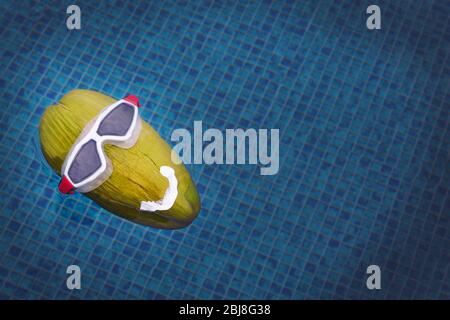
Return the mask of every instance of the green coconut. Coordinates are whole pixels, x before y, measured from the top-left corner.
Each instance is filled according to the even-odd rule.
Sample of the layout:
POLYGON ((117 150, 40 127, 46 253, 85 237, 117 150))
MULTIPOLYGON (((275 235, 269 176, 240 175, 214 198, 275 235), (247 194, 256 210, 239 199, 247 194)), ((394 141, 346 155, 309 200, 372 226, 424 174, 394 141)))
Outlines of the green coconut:
MULTIPOLYGON (((104 149, 107 156, 111 161, 113 168, 111 176, 101 185, 92 191, 84 194, 106 209, 119 216, 137 223, 158 228, 169 229, 181 228, 190 224, 196 217, 200 209, 200 201, 198 193, 190 175, 183 164, 175 164, 171 158, 171 148, 148 123, 142 120, 142 126, 139 137, 135 145, 129 149, 125 149, 112 145, 104 145, 104 149), (170 210, 151 212, 139 210, 141 201, 157 201, 163 198, 169 182, 160 172, 160 166, 171 166, 175 171, 175 175, 178 181, 178 197, 170 210)), ((87 90, 73 90, 64 96, 58 103, 47 108, 40 122, 40 139, 42 152, 50 166, 60 175, 62 165, 67 154, 87 123, 98 115, 100 111, 117 100, 111 97, 95 91, 87 90)))

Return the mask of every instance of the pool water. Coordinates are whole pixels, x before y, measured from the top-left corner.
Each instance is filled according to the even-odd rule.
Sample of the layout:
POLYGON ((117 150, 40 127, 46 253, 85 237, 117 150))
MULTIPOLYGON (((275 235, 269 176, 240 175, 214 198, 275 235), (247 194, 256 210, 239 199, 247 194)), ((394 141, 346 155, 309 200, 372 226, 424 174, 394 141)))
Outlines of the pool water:
POLYGON ((68 30, 65 25, 67 1, 0 1, 0 171, 0 298, 44 299, 89 298, 116 299, 283 299, 450 298, 450 6, 448 1, 380 1, 382 30, 368 30, 366 25, 368 1, 314 1, 146 1, 75 1, 81 7, 81 30, 68 30), (170 231, 141 226, 114 216, 80 194, 65 198, 56 191, 59 178, 44 161, 38 147, 38 124, 45 109, 74 88, 92 89, 119 98, 130 92, 140 97, 144 107, 140 113, 168 142, 175 128, 193 129, 193 122, 202 120, 204 128, 280 129, 280 169, 277 175, 263 176, 256 165, 188 165, 203 202, 199 217, 186 229, 170 231), (66 267, 72 264, 80 265, 82 289, 70 291, 66 286, 66 267), (381 270, 381 290, 368 290, 366 268, 377 264, 381 270))

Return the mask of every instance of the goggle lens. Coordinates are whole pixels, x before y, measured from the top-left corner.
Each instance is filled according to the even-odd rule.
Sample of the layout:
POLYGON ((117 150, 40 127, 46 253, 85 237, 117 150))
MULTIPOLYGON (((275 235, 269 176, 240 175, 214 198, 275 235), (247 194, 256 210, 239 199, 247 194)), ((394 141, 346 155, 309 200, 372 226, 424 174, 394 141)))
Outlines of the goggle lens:
POLYGON ((84 180, 96 172, 101 166, 101 161, 97 149, 95 140, 88 140, 80 149, 76 155, 69 169, 68 174, 70 178, 74 183, 78 183, 84 180))
POLYGON ((125 136, 130 128, 133 120, 134 114, 136 109, 132 106, 128 104, 122 103, 114 108, 101 122, 97 131, 97 134, 101 136, 109 135, 112 136, 125 136))

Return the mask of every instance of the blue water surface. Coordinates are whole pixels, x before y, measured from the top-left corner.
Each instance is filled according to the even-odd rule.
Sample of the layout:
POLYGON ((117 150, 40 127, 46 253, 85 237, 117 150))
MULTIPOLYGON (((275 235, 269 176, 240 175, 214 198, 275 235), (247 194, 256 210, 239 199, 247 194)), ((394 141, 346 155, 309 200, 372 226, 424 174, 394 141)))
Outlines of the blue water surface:
POLYGON ((283 299, 450 298, 450 3, 446 0, 376 1, 382 13, 382 30, 368 30, 366 9, 373 1, 141 1, 1 1, 0 13, 0 299, 43 299, 90 298, 113 299, 283 299), (280 169, 277 175, 263 176, 256 165, 188 165, 203 202, 199 217, 186 229, 170 231, 141 226, 115 216, 80 194, 65 198, 56 191, 59 178, 44 161, 37 145, 39 121, 45 109, 74 88, 93 89, 118 98, 129 92, 139 96, 144 105, 141 115, 168 141, 174 128, 193 129, 193 121, 202 119, 204 128, 276 128, 280 130, 280 169), (82 271, 82 289, 71 291, 66 288, 66 266, 77 263, 82 271), (81 7, 81 30, 66 29, 66 7, 74 2, 81 7), (366 289, 366 267, 374 264, 382 268, 381 290, 366 289))

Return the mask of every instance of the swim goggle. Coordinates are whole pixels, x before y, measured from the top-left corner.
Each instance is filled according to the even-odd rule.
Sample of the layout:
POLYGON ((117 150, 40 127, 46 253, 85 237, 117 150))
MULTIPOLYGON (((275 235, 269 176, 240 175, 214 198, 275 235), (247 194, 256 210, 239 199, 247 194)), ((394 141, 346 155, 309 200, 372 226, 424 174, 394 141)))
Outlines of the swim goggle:
POLYGON ((81 192, 87 192, 91 191, 99 186, 108 179, 112 172, 112 164, 105 154, 103 148, 103 144, 112 144, 124 148, 131 148, 137 141, 141 127, 141 121, 138 112, 140 105, 138 98, 132 94, 104 108, 97 117, 87 124, 67 155, 61 169, 62 178, 58 187, 60 191, 65 194, 73 194, 75 190, 81 192))

